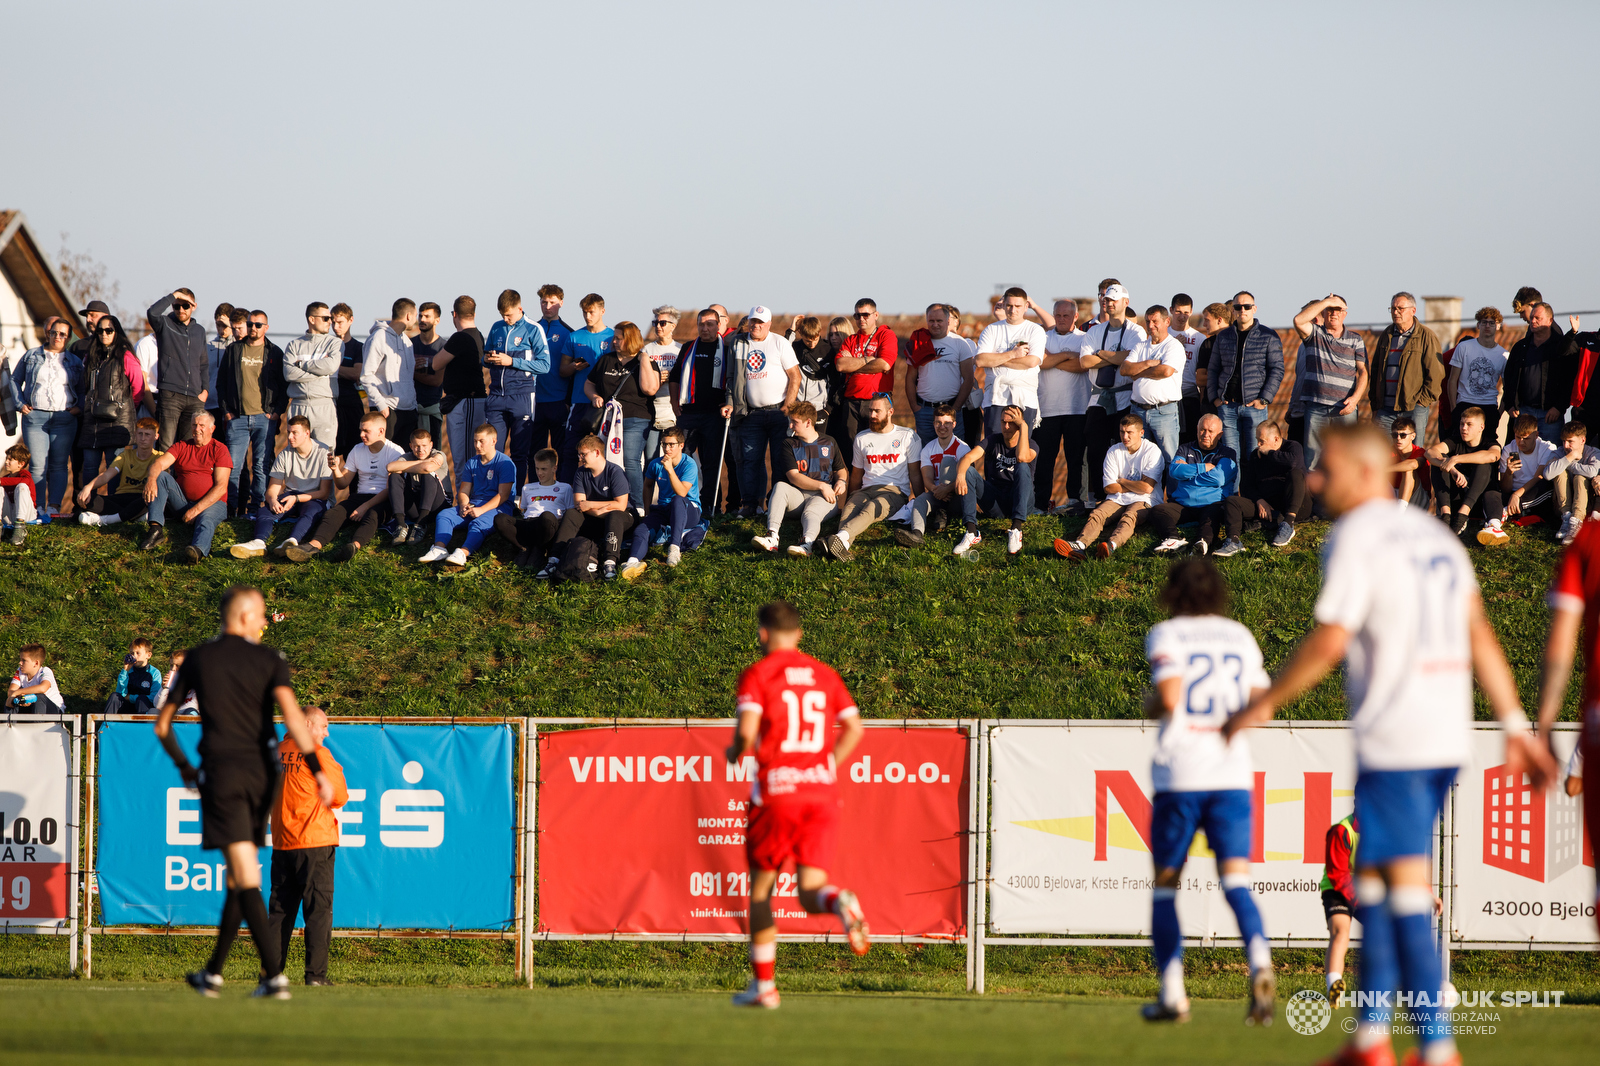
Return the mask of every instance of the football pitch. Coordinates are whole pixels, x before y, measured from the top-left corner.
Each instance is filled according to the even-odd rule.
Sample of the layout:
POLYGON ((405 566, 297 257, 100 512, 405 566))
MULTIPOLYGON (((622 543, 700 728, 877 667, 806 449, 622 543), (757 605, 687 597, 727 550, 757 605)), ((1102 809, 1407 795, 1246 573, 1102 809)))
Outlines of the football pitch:
MULTIPOLYGON (((999 997, 796 993, 777 1011, 738 1010, 729 1006, 727 994, 581 990, 433 989, 355 987, 295 988, 292 1002, 251 1000, 248 982, 231 982, 220 1000, 204 1000, 178 984, 114 984, 55 981, 3 981, 0 985, 7 1021, 0 1028, 0 1060, 8 1064, 102 1062, 333 1064, 482 1062, 746 1064, 753 1060, 794 1062, 1021 1063, 1313 1063, 1333 1053, 1342 1038, 1343 1009, 1318 1036, 1300 1035, 1284 1022, 1282 999, 1272 1028, 1245 1028, 1242 1001, 1195 1001, 1191 1024, 1154 1028, 1138 1019, 1138 1000, 1112 997, 999 997)), ((1580 1007, 1497 1011, 1496 1033, 1461 1038, 1463 1056, 1468 1063, 1593 1063, 1600 1008, 1580 1007)))

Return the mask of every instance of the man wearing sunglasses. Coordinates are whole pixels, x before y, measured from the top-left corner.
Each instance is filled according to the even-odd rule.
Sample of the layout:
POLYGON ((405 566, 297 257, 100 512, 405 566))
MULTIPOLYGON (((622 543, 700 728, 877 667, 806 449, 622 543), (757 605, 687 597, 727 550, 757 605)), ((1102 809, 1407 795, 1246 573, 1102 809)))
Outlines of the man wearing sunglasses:
POLYGON ((157 300, 147 311, 147 319, 157 345, 156 379, 158 388, 156 417, 160 426, 159 446, 165 450, 175 441, 188 439, 192 434, 193 418, 205 410, 209 381, 208 340, 203 324, 194 320, 195 296, 189 288, 179 288, 157 300))
POLYGON ((1256 323, 1256 300, 1249 291, 1239 291, 1232 300, 1234 322, 1214 336, 1208 372, 1207 397, 1223 423, 1225 445, 1241 456, 1242 441, 1254 439, 1256 426, 1268 419, 1268 405, 1275 397, 1284 376, 1282 346, 1276 331, 1256 323))
POLYGON ((336 400, 336 377, 342 360, 342 345, 332 331, 332 316, 328 304, 317 300, 306 307, 307 332, 290 341, 284 352, 283 369, 289 399, 288 414, 290 418, 305 417, 309 422, 312 439, 330 450, 336 448, 338 423, 336 400))
POLYGON ((874 300, 864 297, 855 303, 853 321, 857 332, 846 339, 835 361, 835 368, 845 374, 844 403, 845 433, 838 438, 848 463, 853 460, 854 437, 868 427, 871 421, 869 413, 875 395, 881 392, 892 396, 894 385, 894 367, 898 352, 898 338, 888 326, 880 324, 878 309, 874 300))
POLYGON ((232 459, 228 496, 230 516, 253 517, 266 501, 269 467, 279 423, 288 403, 283 350, 267 338, 268 318, 263 310, 248 312, 245 338, 229 344, 218 367, 218 404, 224 438, 232 459), (251 478, 248 490, 242 489, 243 463, 247 447, 251 454, 251 478))

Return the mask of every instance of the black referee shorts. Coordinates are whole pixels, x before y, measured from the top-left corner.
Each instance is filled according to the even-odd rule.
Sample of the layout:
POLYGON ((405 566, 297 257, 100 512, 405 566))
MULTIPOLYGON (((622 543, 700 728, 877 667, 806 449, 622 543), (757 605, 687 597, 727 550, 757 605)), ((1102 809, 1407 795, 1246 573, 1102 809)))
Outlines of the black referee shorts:
POLYGON ((199 785, 202 828, 202 849, 221 849, 234 842, 251 841, 258 847, 264 846, 266 827, 275 804, 279 782, 278 763, 261 755, 247 755, 207 759, 201 767, 199 785))
POLYGON ((1322 890, 1321 896, 1325 917, 1331 932, 1331 920, 1333 916, 1341 914, 1353 918, 1354 903, 1336 889, 1322 890))

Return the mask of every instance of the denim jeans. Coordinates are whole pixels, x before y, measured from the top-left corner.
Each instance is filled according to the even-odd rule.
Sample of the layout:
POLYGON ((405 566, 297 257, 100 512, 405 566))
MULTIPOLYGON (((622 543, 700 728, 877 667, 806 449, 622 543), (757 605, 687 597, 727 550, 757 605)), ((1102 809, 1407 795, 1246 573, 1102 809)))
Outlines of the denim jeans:
POLYGON ((81 448, 81 465, 80 472, 84 474, 75 486, 79 489, 88 484, 101 472, 102 463, 110 464, 123 449, 123 447, 109 447, 105 448, 81 448))
MULTIPOLYGON (((1427 438, 1427 431, 1430 406, 1418 406, 1412 410, 1411 415, 1416 425, 1416 442, 1422 447, 1427 438)), ((1387 432, 1400 413, 1392 411, 1374 411, 1373 416, 1373 421, 1387 432)))
POLYGON ((1343 415, 1339 413, 1341 405, 1324 405, 1307 402, 1305 406, 1305 463, 1308 470, 1315 469, 1319 458, 1321 437, 1324 427, 1333 424, 1350 424, 1357 421, 1358 415, 1354 413, 1343 415))
MULTIPOLYGON (((511 459, 515 465, 516 482, 512 489, 517 492, 527 480, 530 446, 533 439, 533 399, 531 394, 517 396, 490 396, 485 404, 485 421, 496 429, 497 448, 511 459)), ((466 450, 460 460, 460 466, 471 458, 472 453, 466 450)), ((468 435, 475 431, 476 426, 467 428, 468 435)))
POLYGON ((21 416, 21 438, 30 451, 29 473, 35 483, 39 514, 51 513, 51 505, 59 507, 66 492, 71 455, 78 431, 77 417, 65 411, 43 411, 35 409, 21 416))
POLYGON ((649 509, 650 504, 644 498, 644 479, 643 475, 647 436, 653 424, 653 418, 639 418, 623 417, 623 464, 629 483, 629 506, 636 514, 649 509))
POLYGON ((231 454, 233 466, 229 476, 228 509, 237 514, 256 511, 265 502, 267 478, 277 420, 274 415, 238 415, 226 423, 227 445, 231 454), (251 479, 247 498, 240 487, 243 474, 243 459, 248 444, 251 454, 251 479))
POLYGON ((1161 449, 1166 460, 1170 463, 1175 457, 1180 444, 1181 422, 1181 407, 1179 403, 1171 403, 1166 405, 1144 409, 1137 406, 1133 408, 1143 419, 1146 437, 1154 441, 1161 449))
POLYGON ((767 496, 767 472, 762 453, 764 446, 770 455, 774 476, 781 476, 783 465, 781 450, 788 433, 788 419, 782 410, 752 411, 748 412, 737 428, 740 446, 739 468, 743 505, 753 508, 767 496))
POLYGON ((698 503, 685 497, 672 496, 666 504, 650 507, 645 517, 634 527, 632 543, 629 553, 631 558, 642 560, 646 558, 651 544, 658 531, 664 528, 671 532, 671 545, 681 547, 684 533, 701 523, 701 511, 698 503))
POLYGON ((1215 412, 1223 423, 1223 436, 1225 445, 1234 450, 1235 455, 1244 456, 1255 449, 1255 428, 1269 419, 1268 408, 1257 408, 1244 404, 1224 403, 1215 407, 1215 412))
MULTIPOLYGON (((169 471, 164 471, 158 476, 156 497, 147 513, 147 521, 161 525, 166 524, 169 511, 181 514, 195 502, 188 499, 175 479, 169 471)), ((203 556, 209 555, 212 539, 217 526, 226 518, 226 503, 219 499, 199 514, 193 524, 192 544, 203 556)))
POLYGON ((1032 471, 1028 464, 1017 463, 1015 481, 1003 481, 992 477, 973 480, 969 467, 968 490, 962 498, 963 520, 968 529, 975 529, 978 516, 996 506, 1010 518, 1014 528, 1020 528, 1033 507, 1033 492, 1032 471))
POLYGON ((258 511, 254 529, 254 539, 265 541, 270 537, 274 525, 283 522, 295 522, 290 537, 298 543, 304 543, 310 531, 327 509, 328 501, 317 499, 300 502, 281 514, 275 514, 264 504, 258 511))

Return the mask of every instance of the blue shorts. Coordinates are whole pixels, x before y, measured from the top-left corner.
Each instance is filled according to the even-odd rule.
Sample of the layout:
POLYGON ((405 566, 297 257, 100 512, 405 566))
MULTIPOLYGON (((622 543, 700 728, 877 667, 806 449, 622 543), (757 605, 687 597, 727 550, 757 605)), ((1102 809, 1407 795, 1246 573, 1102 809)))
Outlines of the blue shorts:
POLYGON ((1361 868, 1381 865, 1398 858, 1430 855, 1434 841, 1435 824, 1449 789, 1459 770, 1454 767, 1412 770, 1359 770, 1355 788, 1355 812, 1360 831, 1356 861, 1361 868))
POLYGON ((1204 829, 1209 846, 1219 861, 1234 858, 1248 860, 1251 852, 1252 822, 1252 794, 1248 789, 1185 791, 1157 793, 1154 799, 1151 829, 1151 849, 1156 869, 1178 869, 1184 865, 1197 829, 1204 829))

